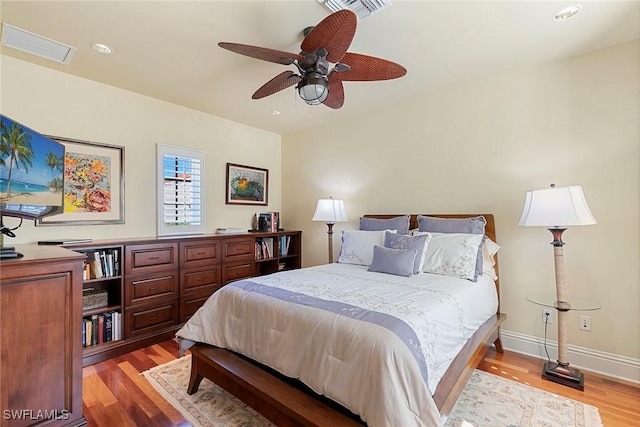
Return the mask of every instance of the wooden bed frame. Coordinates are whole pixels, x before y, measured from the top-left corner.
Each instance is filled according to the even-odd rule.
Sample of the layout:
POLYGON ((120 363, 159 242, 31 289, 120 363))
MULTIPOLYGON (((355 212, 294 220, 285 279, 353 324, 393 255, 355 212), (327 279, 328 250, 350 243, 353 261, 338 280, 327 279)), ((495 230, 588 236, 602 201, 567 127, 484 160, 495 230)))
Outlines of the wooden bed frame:
MULTIPOLYGON (((192 366, 188 394, 196 393, 202 378, 208 378, 246 403, 278 426, 360 426, 365 425, 358 416, 329 400, 312 392, 298 381, 288 379, 268 368, 231 351, 204 344, 197 344, 190 349, 192 356, 192 366)), ((454 360, 440 382, 433 397, 442 417, 448 415, 473 372, 493 343, 499 353, 503 351, 498 330, 507 315, 501 314, 499 304, 497 313, 484 323, 468 341, 454 360)), ((493 214, 423 214, 430 216, 461 219, 481 215, 487 220, 485 234, 492 240, 497 242, 493 214)), ((387 219, 407 214, 387 214, 385 215, 364 215, 369 218, 387 219)), ((410 216, 410 229, 418 228, 417 213, 410 216)), ((495 280, 496 288, 499 300, 499 280, 495 280)), ((498 275, 498 263, 496 258, 495 270, 498 275)))

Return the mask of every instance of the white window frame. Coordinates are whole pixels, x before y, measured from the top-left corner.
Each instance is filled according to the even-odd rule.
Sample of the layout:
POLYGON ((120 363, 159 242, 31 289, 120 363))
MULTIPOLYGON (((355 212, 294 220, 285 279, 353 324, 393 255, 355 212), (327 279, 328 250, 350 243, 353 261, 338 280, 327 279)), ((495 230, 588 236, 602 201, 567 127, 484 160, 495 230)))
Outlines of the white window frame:
POLYGON ((197 234, 203 234, 205 230, 206 207, 205 198, 205 177, 204 172, 205 157, 204 152, 196 150, 160 144, 157 144, 157 232, 159 236, 197 234), (200 163, 199 186, 199 191, 192 191, 200 200, 200 219, 194 223, 180 224, 170 224, 165 222, 165 176, 164 161, 166 156, 191 159, 200 163))

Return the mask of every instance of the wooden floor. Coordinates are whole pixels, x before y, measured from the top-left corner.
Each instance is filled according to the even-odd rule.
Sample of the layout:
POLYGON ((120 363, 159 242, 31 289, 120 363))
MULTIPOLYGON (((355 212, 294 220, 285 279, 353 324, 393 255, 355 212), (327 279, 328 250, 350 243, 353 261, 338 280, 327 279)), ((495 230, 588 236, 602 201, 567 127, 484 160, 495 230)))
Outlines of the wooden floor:
MULTIPOLYGON (((168 362, 178 357, 178 345, 171 340, 106 361, 83 368, 83 413, 88 422, 88 427, 101 426, 147 426, 152 427, 189 426, 180 413, 164 400, 140 374, 151 367, 168 362)), ((491 351, 480 365, 478 369, 598 407, 603 423, 605 427, 617 427, 640 426, 640 386, 625 383, 587 372, 585 374, 585 388, 583 392, 541 379, 540 374, 543 361, 508 351, 501 355, 491 351)))

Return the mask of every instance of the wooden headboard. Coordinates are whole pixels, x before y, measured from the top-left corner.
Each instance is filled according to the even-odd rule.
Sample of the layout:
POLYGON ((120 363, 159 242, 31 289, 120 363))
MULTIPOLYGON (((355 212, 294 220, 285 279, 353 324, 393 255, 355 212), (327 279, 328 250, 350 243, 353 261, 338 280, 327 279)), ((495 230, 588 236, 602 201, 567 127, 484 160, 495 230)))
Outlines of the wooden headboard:
MULTIPOLYGON (((496 235, 495 223, 493 214, 410 214, 410 220, 409 229, 418 229, 418 224, 417 217, 419 215, 442 218, 462 219, 471 217, 482 216, 486 219, 485 235, 497 244, 496 235)), ((363 217, 382 219, 387 219, 406 215, 408 214, 368 214, 363 217)), ((497 253, 495 256, 495 264, 494 269, 498 278, 495 282, 498 299, 500 302, 499 269, 497 253)), ((500 307, 498 304, 498 313, 500 313, 500 307)))

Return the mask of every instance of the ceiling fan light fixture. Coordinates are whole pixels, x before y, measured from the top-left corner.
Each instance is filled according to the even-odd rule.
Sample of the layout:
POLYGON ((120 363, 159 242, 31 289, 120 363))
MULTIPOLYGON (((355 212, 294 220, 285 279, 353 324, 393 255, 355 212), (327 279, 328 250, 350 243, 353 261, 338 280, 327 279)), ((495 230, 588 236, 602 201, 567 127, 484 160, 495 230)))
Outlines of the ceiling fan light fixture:
POLYGON ((326 99, 329 93, 329 82, 325 77, 318 75, 309 75, 311 76, 306 76, 299 82, 297 87, 299 95, 308 105, 318 105, 323 103, 326 99))

